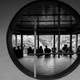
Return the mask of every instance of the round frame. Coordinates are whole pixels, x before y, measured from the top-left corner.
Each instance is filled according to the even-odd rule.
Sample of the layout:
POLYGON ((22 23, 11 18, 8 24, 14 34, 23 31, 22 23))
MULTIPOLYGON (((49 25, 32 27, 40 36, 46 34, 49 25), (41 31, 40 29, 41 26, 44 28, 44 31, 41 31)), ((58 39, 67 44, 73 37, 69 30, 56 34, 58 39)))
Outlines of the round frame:
MULTIPOLYGON (((12 25, 18 14, 19 13, 25 8, 27 8, 29 6, 38 2, 42 2, 40 0, 38 1, 34 1, 26 5, 17 12, 11 22, 8 28, 6 37, 8 52, 9 50, 9 54, 11 58, 14 63, 19 69, 21 71, 25 74, 29 76, 34 78, 34 76, 33 72, 32 72, 27 69, 20 63, 16 57, 12 48, 12 43, 11 45, 12 41, 11 38, 12 40, 12 31, 11 31, 13 26, 14 25, 12 25)), ((40 79, 57 79, 65 76, 72 72, 75 68, 76 70, 76 68, 80 63, 80 55, 78 55, 78 56, 74 63, 67 69, 60 73, 56 75, 46 76, 41 75, 37 75, 37 77, 35 78, 40 79)), ((70 7, 71 8, 73 12, 73 15, 74 13, 76 17, 77 15, 77 20, 79 18, 79 14, 72 8, 70 7)), ((67 7, 68 6, 69 7, 69 6, 65 4, 62 2, 57 1, 58 3, 62 5, 67 7)), ((44 0, 42 1, 45 2, 44 0)), ((54 1, 53 0, 53 2, 54 2, 54 1)), ((79 21, 80 20, 78 20, 78 21, 79 21)))

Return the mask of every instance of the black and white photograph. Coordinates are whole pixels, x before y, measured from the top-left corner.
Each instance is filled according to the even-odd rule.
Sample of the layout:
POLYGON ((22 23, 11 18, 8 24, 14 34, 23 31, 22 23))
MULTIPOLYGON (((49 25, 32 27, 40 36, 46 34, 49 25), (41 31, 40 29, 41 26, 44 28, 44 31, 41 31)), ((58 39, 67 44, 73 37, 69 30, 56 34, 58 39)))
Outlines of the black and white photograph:
POLYGON ((78 0, 13 0, 9 1, 11 0, 4 1, 6 0, 1 0, 0 3, 0 48, 0 80, 80 80, 80 1, 78 0))

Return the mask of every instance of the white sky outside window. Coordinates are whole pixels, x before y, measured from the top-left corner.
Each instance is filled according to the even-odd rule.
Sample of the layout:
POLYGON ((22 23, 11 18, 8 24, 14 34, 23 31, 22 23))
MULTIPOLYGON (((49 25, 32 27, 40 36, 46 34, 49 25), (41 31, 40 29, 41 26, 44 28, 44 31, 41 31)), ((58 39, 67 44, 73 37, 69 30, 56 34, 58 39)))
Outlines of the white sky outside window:
MULTIPOLYGON (((44 49, 47 44, 48 48, 52 49, 51 48, 53 47, 54 43, 54 36, 52 35, 39 35, 39 46, 42 46, 43 48, 44 49)), ((24 49, 25 49, 31 46, 33 49, 34 47, 34 36, 32 35, 23 35, 23 43, 24 49)), ((66 44, 67 44, 69 48, 70 44, 70 35, 60 35, 60 48, 61 50, 65 43, 66 44)), ((72 48, 74 52, 76 49, 76 35, 72 35, 72 48)), ((15 35, 12 35, 12 43, 13 47, 16 47, 16 39, 15 35)), ((20 46, 21 44, 21 35, 17 35, 17 46, 20 46)), ((58 48, 58 35, 55 35, 55 47, 58 48)), ((78 47, 80 44, 80 33, 78 36, 78 47)), ((36 46, 37 48, 38 43, 36 46)), ((36 43, 38 42, 37 40, 36 43)))
POLYGON ((17 46, 20 46, 21 44, 21 35, 17 35, 17 46))

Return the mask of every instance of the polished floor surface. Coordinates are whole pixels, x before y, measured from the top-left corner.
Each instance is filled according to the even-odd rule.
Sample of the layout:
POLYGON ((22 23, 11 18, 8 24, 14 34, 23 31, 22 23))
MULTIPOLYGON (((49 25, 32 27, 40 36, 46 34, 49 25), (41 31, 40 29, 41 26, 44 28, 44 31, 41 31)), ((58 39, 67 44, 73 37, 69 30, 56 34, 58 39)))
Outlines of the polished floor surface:
POLYGON ((26 56, 20 59, 19 60, 22 65, 31 71, 34 72, 34 64, 36 64, 35 68, 36 66, 36 74, 49 75, 54 75, 63 71, 66 69, 76 60, 77 56, 75 53, 70 60, 69 56, 65 57, 66 56, 61 56, 59 59, 57 54, 55 58, 54 58, 51 54, 49 58, 45 58, 45 55, 44 55, 39 58, 35 57, 37 58, 35 60, 34 56, 26 56), (35 61, 36 61, 36 62, 35 63, 35 61))

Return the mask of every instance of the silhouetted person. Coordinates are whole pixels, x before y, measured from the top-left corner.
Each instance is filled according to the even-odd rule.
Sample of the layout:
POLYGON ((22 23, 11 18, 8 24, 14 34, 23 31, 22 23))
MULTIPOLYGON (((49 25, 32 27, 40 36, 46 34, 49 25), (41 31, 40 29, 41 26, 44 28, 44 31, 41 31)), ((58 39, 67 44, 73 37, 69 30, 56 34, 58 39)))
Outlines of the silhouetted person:
POLYGON ((36 49, 36 54, 39 54, 39 49, 36 49))
POLYGON ((18 48, 17 47, 13 47, 14 53, 18 59, 18 48))
POLYGON ((46 53, 50 53, 51 52, 51 48, 50 50, 46 45, 44 51, 46 53))
POLYGON ((39 48, 39 53, 43 53, 43 49, 41 45, 39 48))
POLYGON ((28 53, 26 54, 31 55, 33 54, 33 49, 30 47, 27 49, 28 53))
POLYGON ((19 46, 13 48, 14 52, 14 54, 15 54, 17 58, 21 58, 21 53, 20 55, 21 52, 19 46))
POLYGON ((46 45, 44 51, 44 52, 48 54, 45 54, 45 58, 51 57, 50 56, 51 49, 49 49, 46 45))
POLYGON ((17 52, 18 56, 17 54, 18 58, 22 58, 23 56, 23 50, 19 47, 21 46, 17 46, 17 52))
POLYGON ((65 44, 63 48, 61 49, 66 52, 68 51, 68 48, 66 44, 65 44))
POLYGON ((67 52, 70 58, 72 58, 73 52, 72 48, 70 47, 69 47, 67 52))
POLYGON ((52 48, 52 52, 56 52, 56 48, 52 48))
POLYGON ((17 58, 19 58, 18 49, 16 46, 14 49, 14 52, 17 58))
POLYGON ((37 48, 37 56, 39 57, 43 55, 43 49, 41 45, 38 50, 37 48))
POLYGON ((80 52, 80 46, 78 46, 77 51, 78 52, 80 52))
POLYGON ((23 56, 23 48, 19 47, 20 54, 20 58, 24 57, 23 56))
POLYGON ((62 55, 67 56, 67 54, 69 47, 68 49, 67 45, 66 43, 62 49, 64 53, 64 54, 62 55))
POLYGON ((63 53, 62 50, 59 50, 58 53, 58 57, 59 59, 62 54, 63 53))
POLYGON ((80 46, 78 46, 77 51, 77 55, 80 55, 80 46))
POLYGON ((54 58, 56 54, 56 48, 52 48, 52 53, 54 58))
POLYGON ((13 47, 14 53, 16 53, 17 48, 15 47, 13 47))

